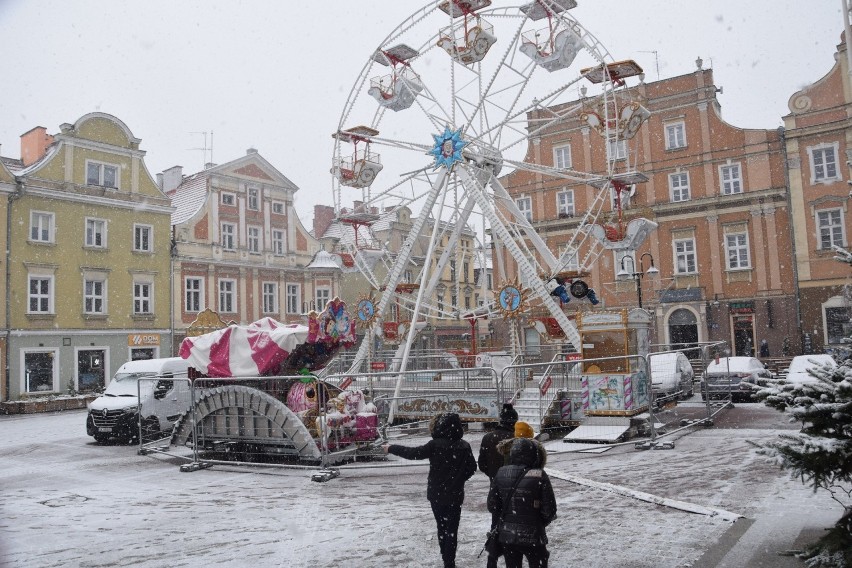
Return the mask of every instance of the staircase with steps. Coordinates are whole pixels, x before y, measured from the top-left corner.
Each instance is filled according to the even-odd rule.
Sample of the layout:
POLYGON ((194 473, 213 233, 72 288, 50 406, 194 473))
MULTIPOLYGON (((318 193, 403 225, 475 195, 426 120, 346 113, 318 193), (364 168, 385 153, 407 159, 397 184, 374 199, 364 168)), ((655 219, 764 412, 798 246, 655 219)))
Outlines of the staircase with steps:
POLYGON ((555 394, 553 390, 549 391, 546 395, 542 397, 539 390, 537 381, 528 381, 526 386, 516 395, 514 402, 514 407, 518 414, 518 420, 528 423, 538 435, 541 431, 541 417, 545 414, 555 398, 555 394))

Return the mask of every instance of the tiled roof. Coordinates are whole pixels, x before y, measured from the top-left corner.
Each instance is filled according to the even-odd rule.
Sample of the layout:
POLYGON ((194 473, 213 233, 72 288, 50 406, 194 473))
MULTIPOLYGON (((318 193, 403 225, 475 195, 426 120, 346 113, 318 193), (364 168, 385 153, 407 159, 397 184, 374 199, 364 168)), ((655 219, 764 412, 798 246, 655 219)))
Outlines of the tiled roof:
POLYGON ((168 194, 172 204, 176 209, 172 214, 170 223, 174 226, 185 222, 194 216, 204 205, 208 196, 207 185, 208 176, 203 172, 185 178, 179 186, 168 194))
POLYGON ((17 159, 6 157, 0 156, 0 160, 13 174, 24 168, 23 162, 21 159, 17 159))

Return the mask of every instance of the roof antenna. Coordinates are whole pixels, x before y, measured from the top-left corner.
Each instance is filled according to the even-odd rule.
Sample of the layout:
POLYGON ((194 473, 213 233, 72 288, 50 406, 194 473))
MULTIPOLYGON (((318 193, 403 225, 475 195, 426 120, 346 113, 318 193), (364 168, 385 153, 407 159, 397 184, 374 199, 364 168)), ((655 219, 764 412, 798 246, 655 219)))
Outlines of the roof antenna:
POLYGON ((641 53, 650 53, 654 54, 655 60, 655 66, 657 78, 658 82, 660 80, 660 76, 659 61, 658 52, 657 50, 654 50, 650 51, 638 51, 641 53))
POLYGON ((205 131, 200 131, 190 132, 190 134, 199 134, 204 136, 204 143, 203 147, 190 148, 189 150, 195 150, 202 151, 202 170, 212 167, 213 161, 213 132, 212 129, 209 133, 205 131), (208 144, 208 133, 209 135, 209 147, 208 144))

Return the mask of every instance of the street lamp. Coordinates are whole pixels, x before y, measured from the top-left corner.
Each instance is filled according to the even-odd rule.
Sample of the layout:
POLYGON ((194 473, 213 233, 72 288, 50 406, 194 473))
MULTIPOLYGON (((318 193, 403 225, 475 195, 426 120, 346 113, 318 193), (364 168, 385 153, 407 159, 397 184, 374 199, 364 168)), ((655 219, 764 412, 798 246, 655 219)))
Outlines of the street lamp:
POLYGON ((621 269, 616 276, 623 277, 629 277, 636 280, 637 286, 638 307, 642 309, 642 299, 641 282, 644 275, 655 276, 659 274, 659 270, 654 266, 654 259, 650 252, 646 252, 641 255, 639 259, 639 271, 635 271, 635 261, 632 256, 624 255, 621 260, 621 269), (646 272, 643 272, 643 265, 642 261, 645 256, 649 256, 650 266, 646 272), (631 263, 631 269, 627 270, 624 262, 629 259, 631 263))

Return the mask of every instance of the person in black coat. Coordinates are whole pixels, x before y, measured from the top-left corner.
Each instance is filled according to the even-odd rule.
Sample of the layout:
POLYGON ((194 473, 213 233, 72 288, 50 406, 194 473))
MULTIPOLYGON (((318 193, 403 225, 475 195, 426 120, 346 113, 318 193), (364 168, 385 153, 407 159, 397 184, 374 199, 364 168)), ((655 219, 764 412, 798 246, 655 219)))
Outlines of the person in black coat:
POLYGON ((392 444, 383 445, 386 452, 407 459, 429 459, 430 465, 427 481, 427 499, 430 503, 437 526, 439 546, 445 568, 454 568, 461 511, 464 498, 464 484, 476 472, 477 464, 469 443, 463 439, 463 426, 459 415, 455 413, 442 413, 434 417, 430 424, 432 439, 422 446, 410 447, 392 444))
MULTIPOLYGON (((498 445, 505 440, 514 438, 515 432, 515 425, 518 419, 518 414, 510 403, 505 403, 500 411, 499 420, 497 427, 483 436, 480 445, 478 460, 479 470, 486 474, 489 478, 490 485, 492 485, 499 469, 505 464, 505 457, 498 449, 498 445)), ((486 568, 496 568, 499 556, 488 555, 486 568)), ((492 514, 491 530, 495 527, 499 518, 499 514, 492 514)))
POLYGON ((509 464, 499 469, 488 495, 488 508, 491 513, 503 514, 503 509, 507 507, 499 531, 499 540, 502 546, 507 568, 521 568, 525 555, 531 568, 547 568, 549 555, 547 548, 546 526, 556 517, 557 507, 551 482, 543 469, 546 463, 546 451, 538 441, 519 437, 514 442, 510 451, 509 464))

